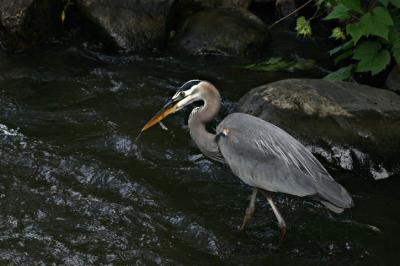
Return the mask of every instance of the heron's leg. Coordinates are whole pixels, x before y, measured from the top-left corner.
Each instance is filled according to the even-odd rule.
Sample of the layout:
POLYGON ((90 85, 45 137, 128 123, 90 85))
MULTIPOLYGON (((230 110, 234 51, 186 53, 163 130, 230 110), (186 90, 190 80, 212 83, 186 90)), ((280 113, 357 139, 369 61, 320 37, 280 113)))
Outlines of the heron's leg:
POLYGON ((250 201, 249 205, 246 210, 242 225, 241 224, 240 230, 243 230, 245 226, 250 220, 251 219, 255 209, 255 202, 258 190, 256 189, 258 188, 253 188, 253 191, 250 197, 250 201))
POLYGON ((271 195, 267 191, 261 190, 262 194, 265 196, 273 211, 277 219, 279 228, 280 230, 280 239, 279 244, 281 244, 284 239, 286 232, 286 224, 282 216, 274 203, 271 195))

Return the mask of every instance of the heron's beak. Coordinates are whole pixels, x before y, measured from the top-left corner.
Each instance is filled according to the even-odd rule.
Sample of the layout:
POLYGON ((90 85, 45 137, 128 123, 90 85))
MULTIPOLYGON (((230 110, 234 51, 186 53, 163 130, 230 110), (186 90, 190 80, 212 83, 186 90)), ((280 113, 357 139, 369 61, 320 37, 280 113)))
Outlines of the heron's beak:
POLYGON ((141 131, 142 132, 148 129, 154 125, 158 123, 166 117, 171 114, 175 112, 177 109, 176 107, 179 101, 180 100, 174 99, 176 100, 171 99, 165 104, 163 108, 154 115, 144 126, 141 131))

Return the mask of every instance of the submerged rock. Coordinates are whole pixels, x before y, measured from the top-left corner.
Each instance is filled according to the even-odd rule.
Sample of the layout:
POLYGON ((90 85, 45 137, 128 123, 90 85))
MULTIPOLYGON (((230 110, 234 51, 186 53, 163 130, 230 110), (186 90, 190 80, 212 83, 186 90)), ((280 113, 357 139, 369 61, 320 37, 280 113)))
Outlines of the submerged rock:
POLYGON ((106 42, 110 43, 120 49, 127 51, 134 51, 149 50, 162 47, 164 45, 167 36, 166 29, 167 18, 174 0, 148 0, 144 1, 138 0, 127 1, 121 0, 76 0, 76 4, 81 11, 95 26, 106 42))
POLYGON ((60 2, 52 0, 0 0, 0 47, 4 50, 12 52, 20 52, 34 47, 49 37, 49 36, 60 23, 60 15, 61 13, 60 2))
POLYGON ((315 154, 333 166, 348 170, 362 170, 375 179, 381 179, 399 173, 400 163, 398 156, 400 148, 400 96, 392 92, 354 83, 335 81, 304 79, 289 79, 272 83, 255 88, 240 99, 240 112, 252 114, 281 127, 303 142, 315 154))
POLYGON ((399 65, 394 67, 388 76, 385 84, 387 88, 398 93, 400 93, 400 67, 399 65))
POLYGON ((194 14, 186 19, 183 24, 177 31, 176 35, 172 42, 171 48, 194 55, 211 54, 231 56, 251 56, 259 54, 265 51, 265 47, 269 38, 268 32, 264 23, 253 14, 245 9, 237 8, 223 8, 206 10, 194 14))

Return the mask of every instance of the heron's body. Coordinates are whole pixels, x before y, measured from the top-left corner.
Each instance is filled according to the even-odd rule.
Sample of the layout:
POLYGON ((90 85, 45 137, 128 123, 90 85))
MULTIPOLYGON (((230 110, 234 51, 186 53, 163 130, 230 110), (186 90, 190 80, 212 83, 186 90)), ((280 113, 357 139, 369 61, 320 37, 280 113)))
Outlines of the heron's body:
POLYGON ((178 103, 172 107, 179 109, 196 100, 204 100, 204 106, 194 108, 189 118, 189 129, 192 138, 202 152, 209 158, 228 164, 233 173, 245 183, 254 188, 242 227, 247 223, 254 211, 255 200, 258 189, 264 194, 269 202, 281 228, 281 239, 283 239, 285 228, 285 223, 268 192, 279 192, 302 197, 311 196, 318 200, 333 212, 341 212, 346 208, 350 208, 353 204, 351 196, 340 184, 336 183, 332 177, 306 147, 286 132, 278 127, 257 117, 241 113, 234 113, 227 116, 217 127, 215 134, 206 131, 206 124, 218 113, 220 105, 220 95, 216 88, 210 83, 202 81, 191 81, 183 85, 190 88, 182 94, 180 90, 174 97, 178 103))
POLYGON ((352 204, 352 199, 345 189, 339 184, 335 182, 331 176, 313 155, 302 144, 280 128, 259 118, 250 115, 239 113, 235 113, 226 117, 217 127, 217 135, 225 128, 229 129, 229 134, 218 139, 218 146, 224 158, 227 162, 235 175, 242 179, 245 183, 251 186, 273 192, 279 192, 299 196, 314 196, 332 211, 339 212, 344 208, 349 208, 352 204), (240 145, 246 145, 249 149, 241 150, 236 149, 240 145), (326 204, 328 201, 338 208, 333 208, 330 204, 326 204), (246 158, 251 158, 251 160, 246 160, 246 158))

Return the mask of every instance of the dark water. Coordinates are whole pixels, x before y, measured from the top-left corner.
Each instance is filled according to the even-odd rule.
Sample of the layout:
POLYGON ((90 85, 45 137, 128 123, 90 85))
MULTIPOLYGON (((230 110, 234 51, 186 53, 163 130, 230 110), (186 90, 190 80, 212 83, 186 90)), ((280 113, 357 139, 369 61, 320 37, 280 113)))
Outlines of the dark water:
POLYGON ((277 195, 276 200, 288 224, 287 238, 280 250, 270 249, 278 240, 276 221, 269 207, 261 197, 257 201, 256 215, 244 233, 238 230, 251 191, 225 167, 204 158, 189 138, 186 122, 190 110, 186 110, 167 119, 168 132, 156 127, 145 134, 136 143, 135 138, 142 125, 165 101, 180 83, 193 78, 209 79, 219 87, 224 98, 223 115, 234 110, 236 100, 253 86, 287 77, 309 77, 321 75, 314 70, 307 73, 263 73, 251 72, 236 67, 237 62, 210 58, 197 59, 160 56, 107 56, 73 48, 62 51, 50 51, 32 55, 0 55, 0 264, 30 265, 55 264, 78 265, 102 264, 169 265, 294 265, 397 265, 400 254, 400 192, 400 180, 395 178, 379 182, 370 181, 354 173, 334 173, 335 177, 354 195, 356 207, 350 211, 340 215, 334 215, 316 204, 283 195, 277 195))

